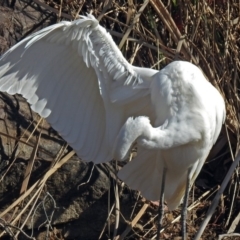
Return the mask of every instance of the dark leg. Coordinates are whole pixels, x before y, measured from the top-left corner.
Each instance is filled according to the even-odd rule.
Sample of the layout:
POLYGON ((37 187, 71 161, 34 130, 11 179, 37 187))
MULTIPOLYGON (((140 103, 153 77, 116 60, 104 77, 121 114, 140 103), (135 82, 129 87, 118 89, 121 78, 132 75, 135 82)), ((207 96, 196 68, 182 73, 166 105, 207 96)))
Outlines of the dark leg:
POLYGON ((162 226, 162 222, 164 214, 164 195, 165 183, 166 173, 167 169, 165 167, 163 170, 162 180, 160 196, 160 199, 158 211, 158 223, 157 236, 157 240, 160 240, 160 233, 162 226))
POLYGON ((181 215, 182 234, 182 238, 183 240, 187 240, 186 222, 187 216, 187 208, 189 195, 190 187, 190 173, 192 168, 189 168, 188 170, 187 177, 186 188, 184 197, 182 210, 181 215))

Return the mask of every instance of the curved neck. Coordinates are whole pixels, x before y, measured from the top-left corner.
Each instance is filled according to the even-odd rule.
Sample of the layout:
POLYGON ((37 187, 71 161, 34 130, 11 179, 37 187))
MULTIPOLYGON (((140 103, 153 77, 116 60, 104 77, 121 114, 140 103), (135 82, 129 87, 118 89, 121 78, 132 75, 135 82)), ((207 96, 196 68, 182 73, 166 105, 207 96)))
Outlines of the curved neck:
POLYGON ((113 153, 113 157, 118 160, 122 160, 127 158, 133 144, 137 141, 138 144, 144 148, 153 150, 164 149, 168 149, 180 146, 191 142, 193 143, 202 140, 201 129, 193 128, 189 130, 187 124, 182 121, 181 123, 177 123, 175 120, 167 124, 163 130, 161 127, 154 128, 150 123, 149 118, 141 116, 134 118, 129 118, 120 130, 114 145, 113 153), (177 127, 178 124, 181 128, 177 127), (188 129, 188 131, 185 130, 188 129))
POLYGON ((120 130, 115 142, 113 151, 113 155, 114 159, 121 160, 125 159, 128 155, 134 142, 138 141, 139 138, 144 139, 150 139, 153 127, 151 126, 149 118, 141 116, 134 119, 133 117, 128 118, 126 122, 120 130))

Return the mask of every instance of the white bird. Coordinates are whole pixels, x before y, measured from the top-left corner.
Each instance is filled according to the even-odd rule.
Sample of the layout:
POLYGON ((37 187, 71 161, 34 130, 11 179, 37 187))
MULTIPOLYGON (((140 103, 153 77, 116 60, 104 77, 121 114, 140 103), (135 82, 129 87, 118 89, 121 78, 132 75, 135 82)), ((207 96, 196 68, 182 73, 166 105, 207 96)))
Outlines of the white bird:
POLYGON ((138 145, 138 155, 134 160, 124 166, 118 176, 132 188, 141 191, 142 195, 150 200, 159 200, 161 190, 164 186, 164 197, 170 210, 176 208, 180 204, 185 192, 193 183, 199 173, 208 154, 218 137, 225 118, 225 104, 219 92, 208 82, 199 68, 189 62, 179 61, 173 62, 160 71, 147 68, 141 68, 133 66, 127 62, 111 37, 91 14, 72 22, 64 21, 43 29, 26 38, 14 46, 3 55, 0 60, 0 91, 12 94, 20 94, 26 98, 32 109, 47 120, 62 136, 83 160, 98 163, 109 161, 114 158, 121 160, 126 158, 134 143, 138 145), (187 178, 189 183, 186 188, 187 178))

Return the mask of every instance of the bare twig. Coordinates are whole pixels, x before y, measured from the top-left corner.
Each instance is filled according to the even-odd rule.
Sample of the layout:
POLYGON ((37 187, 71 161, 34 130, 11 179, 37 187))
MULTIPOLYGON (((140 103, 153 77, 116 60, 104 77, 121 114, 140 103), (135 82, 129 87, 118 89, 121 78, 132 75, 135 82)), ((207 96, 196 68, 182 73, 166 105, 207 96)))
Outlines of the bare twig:
POLYGON ((207 213, 205 218, 200 227, 196 235, 195 236, 194 240, 199 240, 203 232, 211 218, 222 194, 226 187, 235 169, 239 163, 240 159, 240 152, 239 152, 236 157, 223 181, 220 188, 217 193, 213 200, 211 205, 207 213))

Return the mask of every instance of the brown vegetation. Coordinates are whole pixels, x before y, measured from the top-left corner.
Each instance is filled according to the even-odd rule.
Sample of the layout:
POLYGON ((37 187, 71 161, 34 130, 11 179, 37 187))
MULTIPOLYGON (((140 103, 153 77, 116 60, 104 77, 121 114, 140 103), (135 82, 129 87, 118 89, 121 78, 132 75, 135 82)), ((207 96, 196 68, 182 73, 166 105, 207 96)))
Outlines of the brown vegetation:
MULTIPOLYGON (((107 28, 128 61, 138 66, 160 69, 172 61, 178 59, 190 61, 200 67, 211 83, 219 89, 225 100, 227 111, 227 118, 220 137, 212 150, 200 175, 191 193, 188 225, 189 239, 192 239, 204 218, 213 198, 222 182, 239 149, 240 85, 239 77, 240 73, 240 63, 239 59, 240 47, 240 2, 235 0, 222 0, 208 1, 172 0, 168 1, 148 0, 143 1, 131 0, 107 1, 63 0, 38 0, 2 3, 1 11, 6 14, 0 16, 3 20, 0 24, 0 51, 4 51, 20 38, 46 25, 63 19, 73 20, 80 14, 91 13, 99 19, 101 25, 107 28), (35 24, 23 23, 22 18, 18 18, 18 23, 12 21, 16 19, 16 10, 21 9, 21 15, 28 14, 23 5, 35 9, 35 24), (13 31, 18 30, 20 33, 9 30, 13 24, 13 31), (9 18, 10 14, 14 18, 9 18)), ((10 141, 15 147, 19 144, 25 145, 30 148, 32 152, 28 162, 24 162, 25 179, 23 182, 23 176, 19 176, 20 193, 19 197, 15 193, 8 204, 3 204, 0 213, 0 236, 18 236, 20 228, 22 233, 26 231, 24 227, 29 218, 39 204, 48 196, 43 190, 46 182, 71 156, 72 152, 61 159, 62 151, 54 161, 43 169, 43 173, 29 183, 25 176, 30 176, 36 162, 52 158, 43 143, 39 151, 38 138, 34 138, 29 142, 21 135, 5 133, 3 143, 10 141), (45 157, 36 159, 36 151, 45 152, 45 157), (21 139, 20 143, 16 142, 16 138, 21 139), (24 199, 28 199, 23 204, 21 204, 24 199), (13 220, 11 215, 15 214, 13 220)), ((132 196, 131 208, 133 214, 115 213, 107 220, 112 227, 117 223, 116 219, 121 218, 118 235, 126 239, 153 239, 156 233, 156 204, 151 203, 140 197, 132 196)), ((220 239, 218 235, 240 231, 239 197, 239 175, 237 167, 231 177, 227 188, 221 196, 219 204, 203 234, 202 239, 220 239)), ((179 215, 179 210, 172 212, 166 211, 165 219, 166 227, 162 234, 162 239, 178 239, 180 228, 179 222, 175 220, 179 215)), ((49 239, 74 239, 63 234, 62 225, 55 225, 49 216, 48 229, 49 239)), ((4 182, 8 175, 12 174, 13 168, 18 155, 14 152, 14 157, 9 158, 10 164, 2 168, 0 181, 4 182)), ((102 225, 103 230, 102 239, 112 238, 113 234, 112 228, 108 231, 103 220, 102 225)), ((120 187, 124 191, 123 195, 119 194, 120 203, 125 210, 126 200, 122 197, 131 190, 120 187)), ((31 132, 35 131, 34 135, 38 135, 43 127, 35 121, 38 131, 32 126, 27 135, 31 137, 31 132)), ((224 237, 224 239, 240 239, 240 236, 231 236, 224 237)), ((3 190, 0 201, 3 202, 5 194, 3 190)), ((56 205, 55 196, 51 195, 51 199, 56 205)), ((9 152, 6 158, 13 155, 9 152)), ((110 209, 116 205, 111 203, 110 209)), ((28 239, 21 233, 23 239, 28 239)), ((0 119, 4 113, 0 112, 0 119)), ((102 235, 100 230, 98 236, 102 235)))

